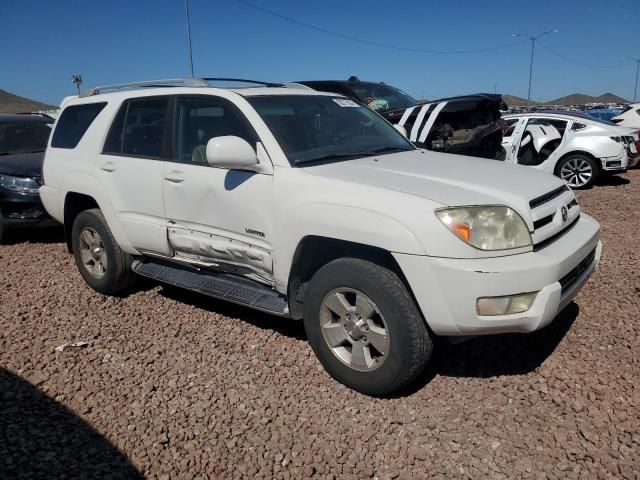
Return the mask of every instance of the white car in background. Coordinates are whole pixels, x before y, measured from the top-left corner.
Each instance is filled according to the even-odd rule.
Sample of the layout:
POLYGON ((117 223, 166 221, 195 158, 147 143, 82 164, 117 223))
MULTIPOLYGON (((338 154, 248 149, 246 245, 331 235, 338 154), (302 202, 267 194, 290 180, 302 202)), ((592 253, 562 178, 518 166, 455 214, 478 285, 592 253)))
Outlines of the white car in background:
POLYGON ((560 112, 534 112, 504 116, 505 132, 503 139, 507 162, 530 166, 559 176, 573 188, 589 188, 599 176, 605 174, 622 173, 638 162, 638 131, 576 113, 560 112))
POLYGON ((640 129, 640 103, 636 103, 627 106, 623 112, 617 116, 612 118, 611 121, 623 127, 631 128, 636 129, 640 129))

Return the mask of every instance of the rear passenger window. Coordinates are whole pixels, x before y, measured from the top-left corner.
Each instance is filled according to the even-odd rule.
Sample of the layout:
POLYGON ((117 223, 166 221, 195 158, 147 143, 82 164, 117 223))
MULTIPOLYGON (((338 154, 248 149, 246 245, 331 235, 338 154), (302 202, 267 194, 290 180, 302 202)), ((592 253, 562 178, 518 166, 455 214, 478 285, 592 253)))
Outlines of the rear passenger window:
POLYGON ((134 100, 124 103, 114 120, 103 149, 104 153, 118 154, 137 157, 159 158, 163 156, 168 102, 168 97, 154 97, 144 99, 134 100))
POLYGON ((72 149, 76 147, 89 127, 97 116, 102 110, 106 106, 105 102, 70 106, 64 109, 59 119, 52 138, 51 146, 57 148, 72 149))

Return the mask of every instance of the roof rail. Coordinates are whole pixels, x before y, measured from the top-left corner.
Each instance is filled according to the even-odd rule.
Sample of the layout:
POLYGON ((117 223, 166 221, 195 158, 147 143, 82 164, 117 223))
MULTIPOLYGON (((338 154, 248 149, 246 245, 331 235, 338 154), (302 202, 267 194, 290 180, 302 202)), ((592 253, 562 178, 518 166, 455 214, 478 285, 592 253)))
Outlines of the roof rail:
POLYGON ((208 85, 203 79, 195 78, 179 78, 177 79, 153 80, 149 81, 135 82, 111 85, 95 87, 91 89, 83 91, 80 95, 80 97, 86 97, 100 94, 103 90, 116 90, 128 88, 145 87, 176 87, 180 86, 189 87, 207 87, 208 85))
POLYGON ((232 78, 223 78, 207 77, 203 77, 202 80, 207 81, 226 81, 230 82, 249 83, 271 87, 283 87, 284 85, 280 83, 266 82, 246 79, 232 78))

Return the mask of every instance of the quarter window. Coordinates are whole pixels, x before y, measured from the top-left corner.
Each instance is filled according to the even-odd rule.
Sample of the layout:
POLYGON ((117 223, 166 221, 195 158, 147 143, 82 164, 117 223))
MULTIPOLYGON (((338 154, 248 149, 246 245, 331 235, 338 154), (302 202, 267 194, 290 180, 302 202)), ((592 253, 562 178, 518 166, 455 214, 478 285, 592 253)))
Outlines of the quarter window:
POLYGON ((57 148, 72 149, 76 147, 91 124, 106 105, 106 102, 100 102, 81 105, 75 105, 65 108, 60 117, 54 132, 51 144, 52 148, 57 148))
POLYGON ((206 164, 206 144, 212 138, 222 136, 237 136, 245 140, 255 149, 256 136, 248 125, 246 120, 234 106, 224 100, 197 98, 184 98, 177 100, 176 108, 178 125, 176 131, 176 142, 175 149, 176 161, 188 163, 206 164))

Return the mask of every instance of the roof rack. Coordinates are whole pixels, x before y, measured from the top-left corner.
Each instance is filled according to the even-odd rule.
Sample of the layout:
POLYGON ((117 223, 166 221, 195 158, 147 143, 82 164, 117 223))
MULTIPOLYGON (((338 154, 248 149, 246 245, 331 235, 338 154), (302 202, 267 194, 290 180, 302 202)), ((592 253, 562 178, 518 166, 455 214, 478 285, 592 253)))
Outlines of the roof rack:
POLYGON ((266 82, 246 79, 232 78, 223 78, 209 77, 205 77, 201 80, 208 81, 222 81, 244 83, 250 83, 258 85, 261 85, 269 87, 282 87, 285 85, 281 83, 266 82))
POLYGON ((91 89, 83 91, 80 95, 81 98, 97 95, 106 90, 117 90, 131 88, 160 87, 209 87, 208 82, 218 81, 222 81, 244 83, 248 83, 270 87, 283 87, 285 84, 245 79, 233 78, 224 78, 210 77, 200 78, 189 77, 183 78, 135 82, 95 87, 91 89))
POLYGON ((100 94, 102 91, 109 90, 116 90, 128 88, 145 87, 176 87, 180 86, 189 87, 207 87, 208 85, 205 80, 198 78, 180 78, 176 79, 154 80, 149 81, 135 82, 111 85, 95 87, 91 89, 83 91, 80 95, 80 97, 86 97, 100 94))

